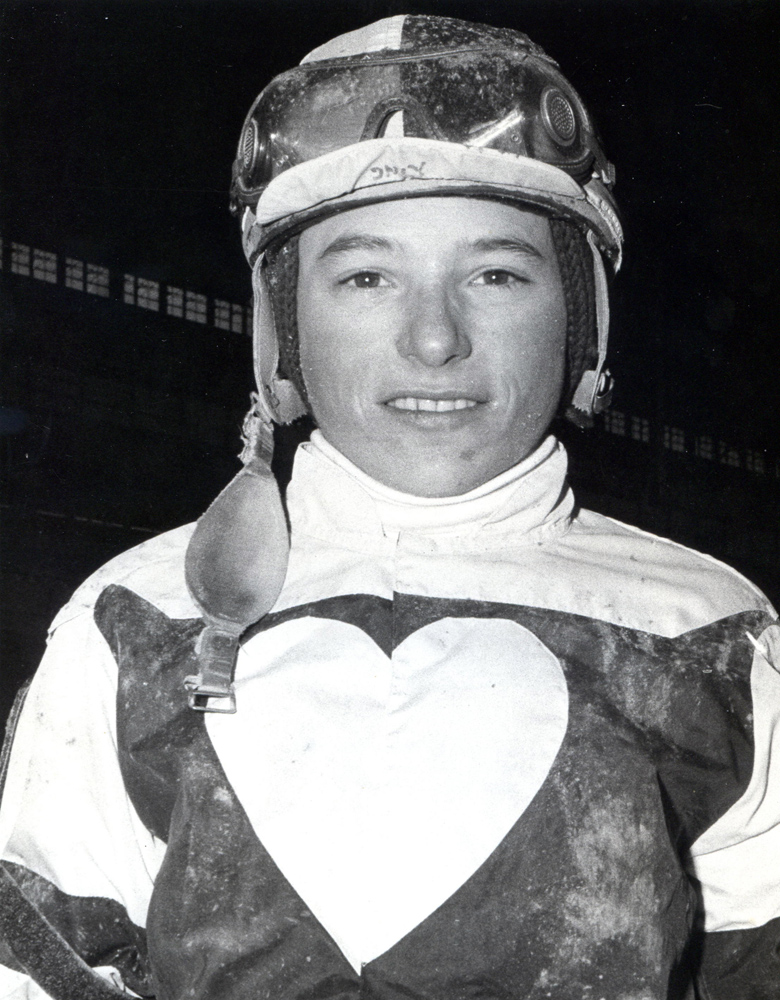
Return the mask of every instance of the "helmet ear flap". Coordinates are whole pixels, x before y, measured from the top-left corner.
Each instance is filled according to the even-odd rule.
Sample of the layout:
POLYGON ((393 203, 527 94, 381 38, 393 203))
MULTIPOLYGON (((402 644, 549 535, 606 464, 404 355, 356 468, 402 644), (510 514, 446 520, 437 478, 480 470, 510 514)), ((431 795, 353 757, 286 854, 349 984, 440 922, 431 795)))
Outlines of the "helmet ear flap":
POLYGON ((268 420, 281 424, 288 424, 307 413, 305 404, 292 381, 279 375, 279 347, 272 305, 263 267, 264 258, 262 254, 255 262, 252 277, 254 298, 253 321, 253 353, 255 377, 259 394, 258 404, 263 414, 268 420))
POLYGON ((594 367, 584 372, 576 389, 566 415, 574 423, 582 427, 592 426, 594 415, 607 409, 610 403, 613 389, 613 380, 609 372, 605 367, 609 328, 609 303, 607 277, 602 256, 593 233, 588 229, 587 240, 592 253, 593 265, 597 336, 597 359, 594 367))

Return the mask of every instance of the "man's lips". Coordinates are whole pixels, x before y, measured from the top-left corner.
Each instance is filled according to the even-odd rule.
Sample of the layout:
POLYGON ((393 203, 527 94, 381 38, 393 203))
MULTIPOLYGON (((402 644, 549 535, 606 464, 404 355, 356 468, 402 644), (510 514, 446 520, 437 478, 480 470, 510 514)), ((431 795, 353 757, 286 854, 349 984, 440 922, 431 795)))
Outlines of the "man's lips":
POLYGON ((478 400, 466 397, 444 398, 435 398, 419 396, 400 396, 388 399, 385 405, 397 410, 413 412, 447 413, 462 410, 472 409, 478 405, 478 400))

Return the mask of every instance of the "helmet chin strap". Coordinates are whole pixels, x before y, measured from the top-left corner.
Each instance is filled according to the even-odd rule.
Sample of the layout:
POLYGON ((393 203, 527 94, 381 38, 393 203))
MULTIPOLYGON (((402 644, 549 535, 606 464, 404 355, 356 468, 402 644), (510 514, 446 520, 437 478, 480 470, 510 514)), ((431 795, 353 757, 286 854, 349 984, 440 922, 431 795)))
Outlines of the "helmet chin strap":
POLYGON ((204 712, 234 713, 236 704, 233 679, 240 635, 270 611, 282 590, 289 556, 289 532, 278 487, 271 470, 273 439, 272 419, 285 424, 305 411, 293 384, 277 376, 278 351, 267 289, 258 262, 255 267, 254 352, 258 390, 243 428, 244 449, 240 457, 244 466, 199 519, 185 556, 185 575, 188 588, 207 625, 197 644, 198 673, 185 679, 189 707, 204 712))
POLYGON ((571 406, 574 411, 575 421, 589 427, 592 423, 592 416, 606 409, 610 403, 613 387, 613 380, 609 372, 605 367, 609 327, 609 304, 607 280, 602 256, 599 250, 594 234, 588 229, 587 238, 593 258, 596 317, 598 344, 598 355, 595 368, 584 372, 573 396, 571 406))

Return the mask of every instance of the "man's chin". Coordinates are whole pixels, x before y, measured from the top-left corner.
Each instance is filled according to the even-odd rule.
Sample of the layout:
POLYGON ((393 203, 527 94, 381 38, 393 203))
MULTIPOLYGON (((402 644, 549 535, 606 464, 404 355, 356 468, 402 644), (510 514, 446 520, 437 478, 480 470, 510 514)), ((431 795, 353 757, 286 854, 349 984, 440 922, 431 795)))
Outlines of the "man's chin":
POLYGON ((427 498, 442 498, 456 496, 469 492, 503 472, 508 466, 502 462, 488 463, 484 462, 484 452, 475 443, 463 446, 453 451, 446 447, 437 451, 426 448, 418 451, 406 448, 386 448, 381 454, 384 460, 377 461, 375 455, 368 473, 379 482, 402 493, 427 498))
MULTIPOLYGON (((490 419, 491 413, 487 406, 481 406, 476 415, 473 410, 460 410, 438 413, 407 411, 401 416, 387 415, 389 407, 385 407, 380 419, 356 420, 349 426, 349 433, 328 433, 329 428, 321 427, 325 437, 355 465, 379 483, 397 491, 425 498, 450 497, 469 492, 502 473, 522 459, 533 447, 521 450, 522 432, 490 419), (515 445, 510 449, 505 448, 509 440, 515 445)), ((335 430, 344 432, 343 425, 335 430)))

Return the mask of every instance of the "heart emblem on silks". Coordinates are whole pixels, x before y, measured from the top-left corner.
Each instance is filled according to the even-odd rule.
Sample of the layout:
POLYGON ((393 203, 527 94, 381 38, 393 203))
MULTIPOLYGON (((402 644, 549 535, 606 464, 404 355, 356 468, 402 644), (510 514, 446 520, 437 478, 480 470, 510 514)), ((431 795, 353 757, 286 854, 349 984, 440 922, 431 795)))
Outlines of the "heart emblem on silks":
POLYGON ((250 638, 239 657, 236 676, 238 714, 207 716, 206 727, 224 770, 257 835, 277 866, 357 970, 390 948, 442 904, 481 866, 524 812, 548 774, 562 742, 568 719, 568 689, 558 658, 526 628, 505 619, 443 618, 412 633, 388 657, 362 628, 342 621, 308 617, 286 622, 250 638))

